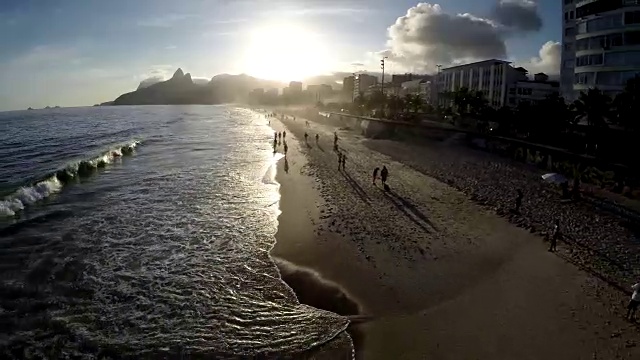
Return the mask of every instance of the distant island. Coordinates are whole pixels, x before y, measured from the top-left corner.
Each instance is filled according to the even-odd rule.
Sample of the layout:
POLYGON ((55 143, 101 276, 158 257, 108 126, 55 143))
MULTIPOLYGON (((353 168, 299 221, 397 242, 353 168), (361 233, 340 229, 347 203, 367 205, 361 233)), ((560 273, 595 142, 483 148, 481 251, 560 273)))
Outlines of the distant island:
MULTIPOLYGON (((165 105, 188 104, 220 104, 241 101, 245 100, 252 89, 263 87, 279 87, 283 85, 276 82, 257 79, 245 74, 237 75, 224 74, 215 76, 208 82, 194 81, 189 73, 185 74, 180 67, 173 75, 171 79, 150 84, 148 80, 143 80, 135 91, 121 95, 112 102, 113 105, 165 105)), ((109 101, 100 105, 110 105, 109 101)))

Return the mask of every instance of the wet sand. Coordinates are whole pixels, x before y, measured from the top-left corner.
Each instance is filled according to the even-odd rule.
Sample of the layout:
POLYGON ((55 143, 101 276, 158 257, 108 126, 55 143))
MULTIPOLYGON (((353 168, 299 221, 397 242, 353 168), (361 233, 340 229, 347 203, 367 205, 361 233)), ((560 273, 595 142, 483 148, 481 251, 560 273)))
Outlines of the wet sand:
MULTIPOLYGON (((289 150, 286 173, 284 160, 279 163, 277 178, 281 185, 281 215, 273 256, 314 271, 324 280, 342 289, 312 296, 317 298, 331 293, 316 305, 343 301, 345 296, 358 302, 361 311, 374 317, 372 321, 356 326, 365 335, 358 343, 358 359, 541 359, 627 359, 640 358, 636 343, 640 338, 636 327, 623 319, 626 296, 547 251, 541 238, 508 222, 474 203, 459 191, 368 148, 360 137, 347 130, 339 130, 341 151, 347 154, 346 172, 337 171, 337 156, 332 150, 334 129, 312 122, 309 128, 300 120, 283 122, 288 134, 289 150), (375 166, 389 167, 391 194, 372 184, 371 172, 375 166), (302 139, 305 130, 310 134, 308 146, 302 139), (319 145, 312 140, 316 133, 321 135, 319 145)), ((278 130, 281 125, 272 119, 272 126, 278 130)))

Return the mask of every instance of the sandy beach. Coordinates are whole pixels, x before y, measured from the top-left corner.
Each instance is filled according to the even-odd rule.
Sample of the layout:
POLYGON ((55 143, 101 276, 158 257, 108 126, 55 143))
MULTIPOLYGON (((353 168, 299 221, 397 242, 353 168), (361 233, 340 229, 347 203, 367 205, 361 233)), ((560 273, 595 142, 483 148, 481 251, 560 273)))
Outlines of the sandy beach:
POLYGON ((313 272, 334 292, 314 294, 312 289, 295 289, 302 303, 345 314, 357 311, 372 316, 372 320, 356 326, 355 339, 358 359, 640 359, 640 350, 636 345, 640 338, 636 325, 623 320, 627 295, 546 250, 547 245, 538 234, 516 226, 470 200, 464 193, 409 166, 386 155, 401 146, 419 160, 421 148, 387 141, 367 140, 346 129, 338 129, 311 121, 309 128, 302 119, 279 121, 269 119, 275 131, 286 130, 289 149, 286 159, 279 162, 277 179, 281 186, 279 228, 272 256, 313 272), (385 192, 372 183, 372 170, 383 165, 389 167, 391 192, 385 192), (337 155, 333 151, 333 133, 338 130, 340 150, 347 155, 346 170, 338 171, 337 155), (303 140, 305 131, 309 136, 308 144, 303 140), (317 144, 314 138, 317 133, 321 137, 317 144))

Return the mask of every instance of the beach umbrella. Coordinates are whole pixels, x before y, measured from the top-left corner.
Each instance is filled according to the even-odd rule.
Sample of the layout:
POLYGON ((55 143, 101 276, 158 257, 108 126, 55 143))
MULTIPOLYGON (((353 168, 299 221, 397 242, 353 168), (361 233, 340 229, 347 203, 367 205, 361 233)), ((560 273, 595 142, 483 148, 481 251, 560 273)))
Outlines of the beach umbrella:
POLYGON ((548 173, 543 175, 542 174, 542 179, 547 182, 556 184, 560 184, 569 181, 563 175, 556 173, 548 173))

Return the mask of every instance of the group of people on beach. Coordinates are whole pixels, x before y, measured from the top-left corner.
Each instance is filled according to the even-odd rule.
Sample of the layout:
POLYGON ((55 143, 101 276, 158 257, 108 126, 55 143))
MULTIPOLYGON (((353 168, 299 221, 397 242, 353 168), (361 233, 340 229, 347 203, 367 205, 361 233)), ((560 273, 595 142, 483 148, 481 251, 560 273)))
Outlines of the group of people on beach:
POLYGON ((283 144, 283 150, 286 157, 288 150, 288 146, 286 140, 286 135, 287 135, 286 131, 282 131, 284 132, 275 132, 274 134, 273 147, 273 153, 275 154, 277 151, 277 147, 281 144, 283 144))
POLYGON ((382 184, 385 191, 388 191, 389 189, 388 185, 386 184, 389 173, 387 167, 383 166, 381 170, 378 166, 375 168, 373 172, 373 185, 377 187, 378 174, 380 175, 380 179, 382 184))

